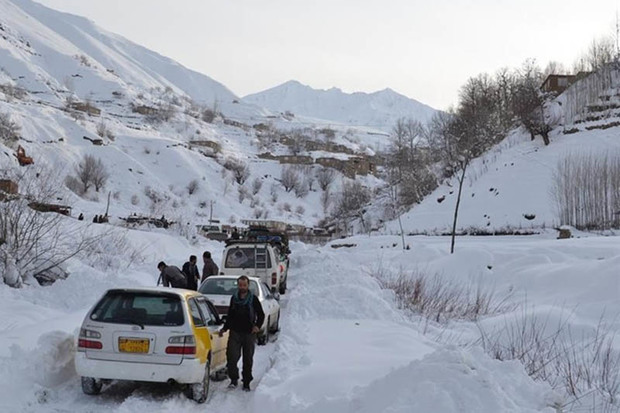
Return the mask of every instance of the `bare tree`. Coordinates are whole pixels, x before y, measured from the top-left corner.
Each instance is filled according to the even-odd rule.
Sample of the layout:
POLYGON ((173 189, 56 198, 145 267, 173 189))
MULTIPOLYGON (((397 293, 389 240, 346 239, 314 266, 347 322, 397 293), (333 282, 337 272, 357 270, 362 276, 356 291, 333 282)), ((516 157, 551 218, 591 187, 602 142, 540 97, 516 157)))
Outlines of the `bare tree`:
POLYGON ((21 128, 18 124, 11 120, 11 117, 9 113, 0 112, 0 141, 1 141, 7 144, 10 144, 19 140, 19 133, 21 128))
POLYGON ((103 188, 107 182, 108 178, 109 178, 109 174, 103 163, 101 159, 97 159, 93 169, 92 182, 95 187, 96 192, 99 192, 99 189, 103 188))
POLYGON ((452 229, 451 246, 451 253, 454 252, 456 229, 463 185, 468 167, 472 159, 480 155, 494 139, 490 136, 485 133, 484 117, 479 117, 473 107, 463 107, 467 105, 472 105, 476 102, 468 101, 465 105, 461 104, 456 113, 436 115, 432 123, 432 127, 437 129, 428 134, 432 140, 431 144, 438 158, 442 161, 446 176, 455 176, 458 184, 457 200, 455 206, 452 229))
POLYGON ((308 139, 301 130, 296 129, 292 131, 289 137, 289 148, 292 155, 297 156, 301 152, 305 150, 306 146, 306 142, 308 139))
POLYGON ((323 209, 323 213, 326 215, 332 202, 331 195, 329 191, 329 188, 328 188, 322 192, 321 197, 321 204, 323 209))
POLYGON ((371 198, 370 191, 359 182, 354 181, 352 182, 344 182, 342 191, 334 207, 333 216, 342 221, 347 229, 352 220, 359 219, 363 227, 367 225, 364 220, 365 209, 364 207, 370 202, 371 198))
POLYGON ((297 169, 290 165, 283 165, 281 172, 281 177, 280 181, 286 192, 289 192, 300 186, 301 180, 299 175, 297 169))
POLYGON ((540 90, 539 87, 542 80, 542 74, 534 61, 528 60, 524 64, 519 73, 514 89, 512 102, 513 110, 516 116, 530 134, 532 141, 538 133, 542 136, 545 145, 550 144, 548 133, 552 130, 545 119, 545 106, 544 108, 545 97, 540 90))
POLYGON ((336 172, 331 168, 322 167, 324 168, 319 169, 316 175, 319 186, 323 191, 328 191, 329 187, 334 181, 336 177, 336 172))
POLYGON ((4 282, 13 287, 19 287, 32 281, 29 277, 44 277, 51 280, 68 276, 62 264, 88 248, 107 234, 103 233, 97 234, 84 227, 84 223, 68 219, 57 213, 41 213, 29 207, 33 202, 52 202, 58 195, 58 175, 52 171, 38 169, 23 172, 12 178, 19 183, 21 197, 0 203, 0 273, 4 274, 4 282))
POLYGON ((94 170, 96 162, 94 156, 86 154, 83 158, 78 164, 75 168, 76 177, 81 183, 83 187, 83 193, 87 192, 91 185, 94 174, 94 170))
POLYGON ((253 195, 257 195, 260 191, 262 187, 263 182, 262 184, 261 178, 256 177, 252 184, 252 193, 253 195))
POLYGON ((243 185, 250 175, 250 169, 248 164, 243 161, 239 159, 233 158, 227 158, 224 163, 224 167, 232 172, 234 179, 239 185, 243 185))
POLYGON ((620 173, 620 152, 604 153, 588 153, 570 154, 560 160, 554 173, 552 192, 556 205, 560 223, 574 226, 579 229, 588 230, 606 230, 620 227, 620 173))

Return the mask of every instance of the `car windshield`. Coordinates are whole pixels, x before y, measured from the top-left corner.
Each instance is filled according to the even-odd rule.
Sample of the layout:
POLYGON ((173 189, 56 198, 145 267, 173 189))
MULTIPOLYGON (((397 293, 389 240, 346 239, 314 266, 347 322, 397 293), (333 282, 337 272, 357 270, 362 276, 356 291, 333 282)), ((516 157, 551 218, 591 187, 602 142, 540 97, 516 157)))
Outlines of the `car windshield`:
POLYGON ((94 321, 124 324, 135 324, 141 326, 179 326, 184 324, 183 308, 180 297, 172 294, 141 292, 135 292, 114 290, 109 292, 97 303, 89 318, 94 321))
MULTIPOLYGON (((207 278, 205 282, 200 286, 199 292, 208 295, 227 295, 232 296, 237 288, 237 278, 207 278)), ((249 288, 253 294, 258 296, 258 285, 256 281, 250 280, 249 288)))
POLYGON ((261 246, 256 247, 237 247, 229 249, 226 256, 225 263, 225 268, 266 268, 265 265, 267 265, 267 268, 271 267, 271 260, 270 255, 267 249, 261 246))

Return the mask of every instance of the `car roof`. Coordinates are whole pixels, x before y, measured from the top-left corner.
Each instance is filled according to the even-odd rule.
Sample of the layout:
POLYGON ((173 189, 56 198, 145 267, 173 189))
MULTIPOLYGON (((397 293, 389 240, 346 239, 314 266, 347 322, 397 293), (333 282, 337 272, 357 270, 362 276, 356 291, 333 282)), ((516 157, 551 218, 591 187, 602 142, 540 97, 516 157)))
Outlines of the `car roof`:
MULTIPOLYGON (((232 279, 237 280, 240 276, 238 275, 212 275, 214 276, 209 276, 205 281, 213 279, 232 279)), ((260 277, 250 276, 245 276, 250 280, 255 281, 260 283, 261 281, 260 277)))
POLYGON ((184 289, 176 288, 172 288, 160 286, 155 287, 134 287, 116 288, 108 289, 107 293, 108 292, 116 292, 120 291, 127 292, 155 292, 171 294, 186 298, 202 295, 202 294, 196 291, 184 289))

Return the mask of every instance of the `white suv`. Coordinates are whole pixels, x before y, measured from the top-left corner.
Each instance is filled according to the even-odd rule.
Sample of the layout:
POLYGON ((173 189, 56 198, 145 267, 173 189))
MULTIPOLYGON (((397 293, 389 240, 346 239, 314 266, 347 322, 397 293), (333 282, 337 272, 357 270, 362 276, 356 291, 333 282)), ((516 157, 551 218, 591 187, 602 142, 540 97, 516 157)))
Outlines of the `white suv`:
POLYGON ((81 327, 75 359, 77 372, 82 378, 82 391, 87 394, 99 394, 103 382, 110 380, 130 380, 135 381, 179 383, 188 384, 187 391, 189 397, 200 403, 206 401, 209 391, 210 377, 213 372, 218 373, 225 368, 226 360, 227 334, 222 337, 218 335, 222 323, 213 304, 200 292, 160 287, 117 289, 108 290, 88 313, 81 327))
POLYGON ((255 277, 259 278, 273 291, 281 294, 285 294, 287 287, 288 259, 285 253, 277 245, 266 242, 257 242, 240 240, 238 241, 229 241, 224 251, 222 263, 220 270, 222 275, 227 275, 255 277))

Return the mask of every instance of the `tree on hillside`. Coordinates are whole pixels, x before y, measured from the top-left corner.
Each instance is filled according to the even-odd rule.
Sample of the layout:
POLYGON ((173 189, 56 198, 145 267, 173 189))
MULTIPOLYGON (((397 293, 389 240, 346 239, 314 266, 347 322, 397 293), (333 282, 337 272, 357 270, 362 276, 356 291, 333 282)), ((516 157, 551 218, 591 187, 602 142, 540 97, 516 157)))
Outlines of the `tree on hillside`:
POLYGON ((343 189, 334 206, 333 217, 345 224, 345 231, 348 230, 349 225, 354 219, 358 219, 366 231, 367 227, 364 217, 365 212, 365 206, 371 201, 371 194, 369 190, 360 183, 355 181, 350 182, 348 181, 343 183, 343 189))
POLYGON ((286 192, 289 192, 296 188, 300 186, 301 182, 301 179, 297 170, 297 169, 290 165, 283 165, 281 172, 281 177, 280 181, 286 192))
POLYGON ((86 193, 93 184, 97 193, 103 187, 109 178, 109 174, 101 160, 87 153, 75 168, 76 177, 82 186, 82 192, 86 193))
POLYGON ((19 140, 19 134, 21 127, 13 121, 12 121, 9 113, 0 112, 0 141, 6 143, 4 144, 10 145, 18 140, 19 140))
POLYGON ((328 191, 330 186, 336 178, 336 173, 334 169, 325 167, 321 167, 316 174, 316 178, 320 188, 324 191, 328 191))
POLYGON ((488 135, 478 132, 484 128, 475 124, 481 120, 476 117, 471 107, 466 111, 461 105, 455 113, 438 113, 431 122, 429 135, 431 146, 437 158, 441 160, 446 176, 454 176, 458 183, 457 198, 454 211, 451 235, 451 253, 454 253, 456 229, 463 185, 468 167, 473 159, 481 154, 490 144, 488 135))
POLYGON ((544 104, 546 98, 539 88, 542 81, 542 73, 534 61, 529 60, 525 62, 519 73, 513 94, 512 105, 515 115, 530 134, 532 141, 538 133, 542 136, 544 144, 548 146, 550 142, 548 134, 551 130, 551 126, 547 123, 544 104))

